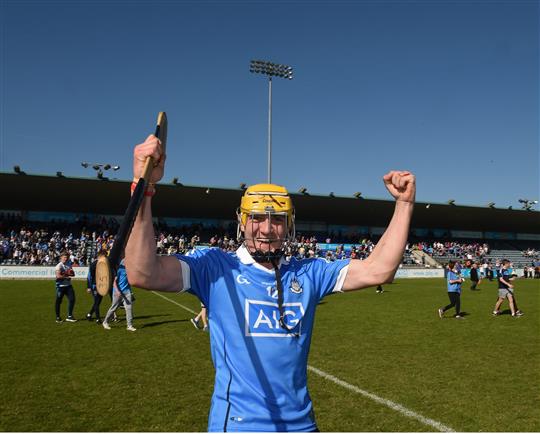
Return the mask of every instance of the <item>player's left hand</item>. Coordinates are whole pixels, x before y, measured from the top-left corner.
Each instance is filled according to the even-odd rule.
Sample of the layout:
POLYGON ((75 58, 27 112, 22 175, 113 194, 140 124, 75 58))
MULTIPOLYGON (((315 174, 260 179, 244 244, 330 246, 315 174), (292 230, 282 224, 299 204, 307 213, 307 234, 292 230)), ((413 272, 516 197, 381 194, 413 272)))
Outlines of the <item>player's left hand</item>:
POLYGON ((391 171, 382 177, 387 189, 396 201, 400 201, 414 203, 416 190, 415 177, 410 171, 391 171))

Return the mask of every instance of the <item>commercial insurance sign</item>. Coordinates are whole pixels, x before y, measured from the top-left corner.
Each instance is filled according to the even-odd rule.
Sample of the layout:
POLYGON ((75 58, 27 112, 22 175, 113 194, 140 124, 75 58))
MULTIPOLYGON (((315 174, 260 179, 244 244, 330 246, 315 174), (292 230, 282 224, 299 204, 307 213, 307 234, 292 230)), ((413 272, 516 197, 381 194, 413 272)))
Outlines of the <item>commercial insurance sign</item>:
MULTIPOLYGON (((55 267, 27 266, 0 266, 0 279, 56 279, 55 267)), ((86 279, 88 272, 88 267, 74 267, 73 269, 75 273, 74 279, 86 279)))

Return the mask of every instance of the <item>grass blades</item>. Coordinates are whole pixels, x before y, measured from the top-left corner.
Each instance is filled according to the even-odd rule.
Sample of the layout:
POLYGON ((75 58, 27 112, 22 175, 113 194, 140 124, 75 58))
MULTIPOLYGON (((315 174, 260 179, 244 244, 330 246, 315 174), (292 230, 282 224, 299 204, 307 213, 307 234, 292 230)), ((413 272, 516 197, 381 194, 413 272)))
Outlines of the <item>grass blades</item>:
MULTIPOLYGON (((327 297, 318 308, 309 364, 358 388, 398 404, 426 418, 430 418, 458 431, 540 431, 540 280, 520 280, 516 282, 516 296, 525 316, 512 319, 505 303, 501 317, 490 315, 497 297, 496 283, 485 281, 478 291, 462 290, 462 311, 466 312, 465 320, 452 319, 450 310, 441 321, 436 309, 448 303, 444 279, 402 279, 385 286, 385 293, 377 294, 374 288, 327 297)), ((75 282, 77 323, 54 323, 54 281, 1 280, 2 309, 0 323, 2 332, 0 384, 0 431, 177 431, 189 432, 206 430, 214 373, 210 356, 208 335, 194 329, 189 320, 194 314, 152 293, 137 289, 134 309, 136 333, 126 332, 125 321, 113 323, 110 332, 83 318, 93 302, 82 281, 75 282)), ((432 427, 310 372, 309 384, 320 431, 435 431, 432 427)), ((199 311, 199 300, 188 294, 163 294, 193 311, 199 311)), ((105 297, 101 307, 103 316, 110 303, 105 297)), ((64 318, 68 302, 64 300, 61 311, 64 318)))

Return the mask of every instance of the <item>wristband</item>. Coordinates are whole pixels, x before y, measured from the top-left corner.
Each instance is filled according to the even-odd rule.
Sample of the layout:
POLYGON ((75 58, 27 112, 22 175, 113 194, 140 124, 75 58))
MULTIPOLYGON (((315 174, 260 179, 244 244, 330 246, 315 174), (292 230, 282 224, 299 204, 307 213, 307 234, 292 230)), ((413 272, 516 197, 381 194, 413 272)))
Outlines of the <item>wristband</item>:
MULTIPOLYGON (((149 183, 144 193, 144 196, 149 197, 150 197, 154 196, 156 192, 155 188, 155 184, 151 183, 149 183)), ((136 188, 138 183, 137 181, 133 181, 131 185, 131 193, 133 193, 136 188)))

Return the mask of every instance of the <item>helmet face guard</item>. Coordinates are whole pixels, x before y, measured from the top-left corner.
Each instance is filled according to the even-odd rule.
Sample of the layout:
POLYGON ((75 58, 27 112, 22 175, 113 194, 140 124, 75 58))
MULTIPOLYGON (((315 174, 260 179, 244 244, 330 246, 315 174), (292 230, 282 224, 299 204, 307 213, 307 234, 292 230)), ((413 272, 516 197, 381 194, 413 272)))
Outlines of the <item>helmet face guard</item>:
POLYGON ((294 223, 294 209, 287 191, 284 187, 272 184, 258 184, 248 188, 242 198, 240 207, 237 212, 238 222, 237 237, 246 247, 257 262, 271 262, 284 256, 283 247, 286 242, 294 239, 295 230, 294 223), (261 233, 256 226, 265 224, 269 229, 269 238, 261 236, 246 238, 245 234, 247 225, 251 225, 249 233, 254 234, 261 233), (279 230, 280 234, 275 233, 274 228, 284 223, 283 231, 279 230), (274 246, 277 242, 279 247, 274 246))

